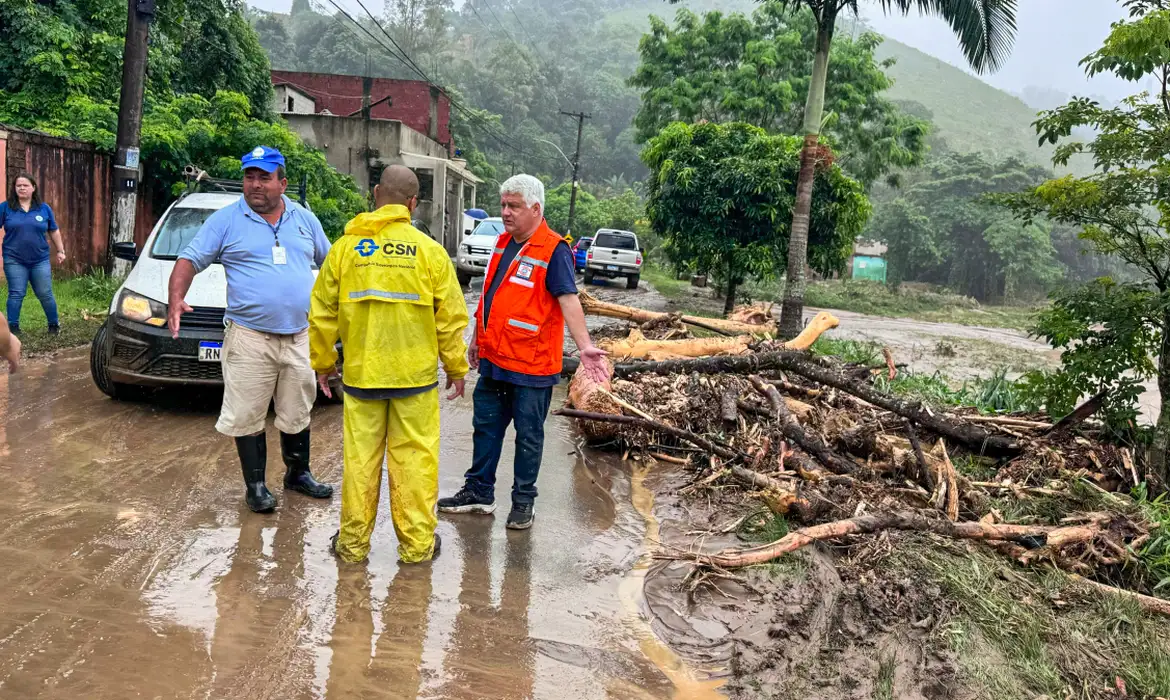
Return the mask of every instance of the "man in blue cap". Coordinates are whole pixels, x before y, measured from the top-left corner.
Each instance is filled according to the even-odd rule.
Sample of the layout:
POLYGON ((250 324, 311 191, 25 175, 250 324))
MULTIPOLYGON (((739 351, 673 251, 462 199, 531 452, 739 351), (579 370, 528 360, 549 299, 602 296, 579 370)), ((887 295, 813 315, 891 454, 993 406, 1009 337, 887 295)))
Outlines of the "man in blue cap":
POLYGON ((286 466, 285 487, 315 498, 330 498, 334 489, 315 480, 310 471, 310 414, 316 395, 316 376, 310 365, 307 329, 314 265, 322 264, 331 246, 316 216, 284 195, 287 185, 283 155, 275 149, 260 145, 242 157, 243 198, 211 215, 178 259, 169 281, 169 324, 173 337, 179 338, 182 314, 192 310, 184 300, 194 277, 215 262, 223 263, 227 280, 227 324, 221 356, 225 394, 216 430, 235 439, 246 486, 246 503, 253 512, 271 512, 278 504, 265 483, 267 455, 265 425, 270 402, 275 403, 277 428, 281 433, 282 456, 286 466))

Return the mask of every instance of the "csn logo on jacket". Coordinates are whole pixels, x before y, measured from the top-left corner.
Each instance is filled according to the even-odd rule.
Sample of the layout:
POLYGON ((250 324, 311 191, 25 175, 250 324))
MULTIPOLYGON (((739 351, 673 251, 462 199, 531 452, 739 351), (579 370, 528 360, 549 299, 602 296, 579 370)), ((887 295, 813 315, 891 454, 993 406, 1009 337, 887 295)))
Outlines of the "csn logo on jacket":
POLYGON ((361 240, 354 249, 363 258, 371 257, 380 250, 385 256, 405 258, 417 256, 417 245, 406 242, 390 240, 380 245, 372 239, 367 238, 361 240))

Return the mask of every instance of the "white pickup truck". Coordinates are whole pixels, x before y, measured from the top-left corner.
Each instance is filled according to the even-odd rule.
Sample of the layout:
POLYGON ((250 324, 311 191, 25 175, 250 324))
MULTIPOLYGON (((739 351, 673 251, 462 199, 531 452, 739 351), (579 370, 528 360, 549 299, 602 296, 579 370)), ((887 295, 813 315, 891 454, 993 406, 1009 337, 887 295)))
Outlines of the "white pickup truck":
POLYGON ((636 236, 633 232, 613 229, 599 229, 596 233, 587 254, 584 276, 584 284, 592 284, 597 276, 612 279, 619 277, 626 277, 628 289, 636 289, 640 280, 640 270, 643 263, 643 255, 636 236))

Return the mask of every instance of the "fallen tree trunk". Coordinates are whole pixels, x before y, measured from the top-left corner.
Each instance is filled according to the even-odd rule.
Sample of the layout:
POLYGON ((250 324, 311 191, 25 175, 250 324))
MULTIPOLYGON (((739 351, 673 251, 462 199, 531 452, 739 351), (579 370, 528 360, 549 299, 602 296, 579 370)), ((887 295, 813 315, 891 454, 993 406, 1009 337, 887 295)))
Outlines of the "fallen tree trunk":
POLYGON ((782 351, 739 356, 728 356, 658 362, 637 362, 621 364, 614 368, 617 376, 626 377, 641 373, 670 374, 696 372, 706 374, 752 374, 771 369, 784 370, 848 393, 873 405, 914 421, 935 433, 960 443, 973 453, 994 456, 1013 456, 1023 449, 1017 440, 995 435, 976 425, 952 423, 919 402, 907 401, 880 391, 868 384, 842 375, 818 363, 803 353, 782 351))
MULTIPOLYGON (((593 413, 606 414, 621 414, 621 408, 612 393, 609 379, 602 383, 596 382, 583 368, 573 375, 568 390, 570 404, 580 410, 593 413)), ((598 440, 612 437, 616 432, 616 427, 611 424, 592 421, 580 424, 582 431, 588 440, 598 440)), ((606 365, 611 378, 613 374, 613 366, 607 360, 606 365)))
POLYGON ((749 549, 728 549, 709 555, 694 553, 657 555, 662 558, 687 558, 702 564, 724 568, 734 568, 764 563, 818 541, 850 535, 868 534, 892 529, 930 532, 948 537, 995 541, 1015 541, 1028 545, 1057 536, 1066 528, 982 523, 976 522, 953 522, 928 518, 913 512, 900 512, 888 514, 869 515, 812 526, 795 531, 772 543, 749 549))
POLYGON ((806 432, 791 411, 787 408, 777 389, 757 375, 751 375, 749 379, 758 392, 768 400, 785 436, 815 458, 835 474, 850 474, 856 471, 856 466, 850 461, 834 452, 819 438, 806 432))
POLYGON ((744 336, 720 338, 692 338, 676 340, 648 340, 641 331, 635 328, 631 330, 627 338, 620 340, 601 341, 597 345, 607 352, 614 361, 650 359, 658 360, 744 354, 749 352, 749 346, 752 341, 751 336, 744 336))
MULTIPOLYGON (((626 320, 639 324, 649 323, 671 318, 671 313, 649 311, 628 306, 602 301, 582 290, 578 295, 586 314, 626 320)), ((679 317, 683 323, 708 330, 728 335, 765 335, 774 336, 777 329, 774 321, 766 324, 757 324, 721 319, 706 318, 684 315, 679 317)))

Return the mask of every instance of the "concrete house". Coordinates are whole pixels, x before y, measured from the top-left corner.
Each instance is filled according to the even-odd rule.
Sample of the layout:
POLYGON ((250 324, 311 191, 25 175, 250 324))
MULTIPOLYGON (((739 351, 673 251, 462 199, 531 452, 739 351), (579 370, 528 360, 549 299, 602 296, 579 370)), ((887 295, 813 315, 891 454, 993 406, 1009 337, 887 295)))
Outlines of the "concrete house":
POLYGON ((324 151, 328 162, 339 171, 351 175, 368 197, 386 165, 406 165, 419 176, 421 191, 416 217, 426 222, 432 236, 454 256, 462 237, 463 210, 474 206, 477 187, 483 182, 467 169, 467 162, 453 157, 455 150, 450 131, 450 101, 446 94, 426 82, 272 70, 275 93, 273 106, 307 144, 324 151))

